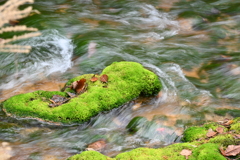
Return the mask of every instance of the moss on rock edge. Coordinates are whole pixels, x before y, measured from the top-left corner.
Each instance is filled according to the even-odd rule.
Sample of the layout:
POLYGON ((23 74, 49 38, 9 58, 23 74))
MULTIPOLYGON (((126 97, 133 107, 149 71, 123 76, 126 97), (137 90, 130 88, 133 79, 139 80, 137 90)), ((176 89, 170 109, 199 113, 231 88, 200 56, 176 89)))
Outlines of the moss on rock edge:
MULTIPOLYGON (((171 160, 185 160, 186 158, 185 156, 181 155, 181 151, 185 149, 192 151, 188 158, 190 160, 214 160, 212 159, 221 160, 226 160, 227 158, 222 155, 219 149, 221 147, 225 147, 225 150, 228 145, 239 145, 239 139, 232 137, 239 132, 240 128, 239 124, 240 120, 240 117, 236 117, 238 118, 233 119, 229 129, 219 124, 214 122, 210 122, 206 123, 201 126, 196 126, 190 127, 184 131, 184 140, 190 142, 180 143, 176 143, 163 148, 156 149, 152 148, 139 148, 131 150, 131 151, 118 154, 116 157, 112 158, 106 156, 99 153, 94 153, 95 151, 85 151, 81 153, 68 158, 67 160, 83 160, 94 159, 115 160, 166 160, 164 159, 171 160), (219 134, 213 137, 206 137, 207 131, 209 129, 215 130, 219 127, 221 127, 224 129, 222 134, 219 134), (198 140, 200 138, 203 140, 198 140)), ((240 158, 238 154, 235 158, 238 159, 240 158)))
POLYGON ((68 85, 77 80, 83 78, 87 79, 88 87, 87 91, 75 98, 70 99, 70 101, 55 108, 51 108, 48 106, 50 102, 49 99, 54 95, 59 95, 67 97, 66 91, 71 91, 68 89, 62 92, 58 91, 51 92, 49 91, 36 91, 31 93, 21 94, 12 97, 3 102, 3 108, 6 113, 17 116, 21 117, 25 117, 38 118, 48 121, 67 123, 79 122, 83 122, 87 121, 92 117, 96 115, 102 111, 107 111, 117 107, 141 95, 153 95, 159 92, 161 88, 161 84, 159 79, 156 74, 144 68, 141 64, 134 62, 115 62, 104 69, 99 77, 104 74, 107 74, 109 78, 107 84, 103 84, 99 81, 91 82, 90 79, 94 74, 88 74, 79 76, 72 79, 65 84, 68 85), (107 88, 102 86, 107 85, 107 88))
POLYGON ((98 151, 85 151, 80 154, 78 154, 68 158, 67 160, 88 160, 92 159, 115 160, 166 160, 164 159, 171 160, 186 160, 186 157, 180 154, 183 149, 187 149, 192 151, 192 154, 187 158, 190 160, 211 160, 215 159, 220 160, 225 160, 227 159, 223 156, 222 156, 219 150, 219 146, 218 144, 210 143, 202 144, 192 142, 194 143, 179 143, 175 144, 162 148, 157 149, 149 148, 141 148, 133 149, 132 151, 118 154, 115 158, 111 158, 103 155, 99 153, 96 152, 98 151))

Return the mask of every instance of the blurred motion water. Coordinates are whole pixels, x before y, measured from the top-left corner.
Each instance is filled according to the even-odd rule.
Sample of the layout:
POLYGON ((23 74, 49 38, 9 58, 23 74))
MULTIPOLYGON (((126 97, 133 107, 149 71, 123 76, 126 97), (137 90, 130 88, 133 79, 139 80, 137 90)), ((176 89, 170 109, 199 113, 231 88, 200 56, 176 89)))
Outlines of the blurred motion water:
POLYGON ((59 126, 30 119, 8 117, 1 111, 0 116, 0 154, 13 159, 63 159, 85 150, 88 144, 103 138, 108 144, 102 153, 111 156, 139 147, 162 147, 180 141, 183 130, 190 125, 198 124, 210 120, 215 121, 227 118, 239 117, 240 77, 239 44, 240 28, 240 2, 227 0, 200 0, 196 1, 174 0, 161 0, 157 1, 147 0, 125 0, 121 1, 85 0, 67 0, 55 1, 37 0, 32 6, 40 12, 22 20, 18 23, 37 28, 43 33, 40 37, 32 38, 18 43, 31 45, 33 48, 30 54, 0 53, 0 100, 2 101, 16 94, 30 92, 36 90, 60 90, 68 79, 86 73, 100 73, 107 66, 116 61, 133 61, 141 63, 148 69, 156 73, 159 77, 163 85, 163 89, 157 96, 148 98, 140 97, 108 113, 102 113, 95 117, 90 122, 83 124, 75 124, 71 126, 59 126), (125 126, 135 117, 143 117, 136 133, 129 133, 125 126))

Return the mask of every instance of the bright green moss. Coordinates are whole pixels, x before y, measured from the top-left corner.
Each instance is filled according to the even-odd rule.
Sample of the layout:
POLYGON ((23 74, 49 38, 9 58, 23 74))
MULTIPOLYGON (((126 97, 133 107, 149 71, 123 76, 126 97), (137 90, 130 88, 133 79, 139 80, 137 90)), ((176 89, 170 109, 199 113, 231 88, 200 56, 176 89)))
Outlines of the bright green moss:
POLYGON ((138 148, 136 149, 135 149, 129 152, 122 153, 118 155, 117 155, 115 159, 120 160, 146 160, 155 159, 159 158, 159 160, 161 156, 161 152, 158 151, 158 149, 142 148, 138 148))
POLYGON ((111 160, 111 158, 104 155, 98 152, 94 151, 84 151, 86 152, 82 152, 81 154, 78 154, 68 158, 67 160, 111 160))
MULTIPOLYGON (((209 143, 203 144, 196 142, 192 143, 179 143, 175 144, 162 148, 157 149, 149 148, 139 148, 131 150, 131 151, 118 154, 115 158, 111 158, 117 160, 165 160, 163 159, 172 160, 186 160, 186 157, 180 154, 183 149, 186 149, 192 151, 192 154, 187 158, 190 160, 214 160, 212 159, 221 160, 225 160, 225 157, 220 154, 219 149, 219 145, 217 144, 209 143)), ((80 154, 73 156, 77 159, 67 159, 70 160, 74 160, 91 159, 94 152, 95 151, 86 151, 88 152, 83 152, 80 154)), ((105 156, 106 157, 102 157, 106 159, 110 158, 105 156)))
POLYGON ((237 144, 237 140, 232 136, 234 135, 228 134, 221 134, 223 135, 218 135, 210 139, 209 142, 214 143, 221 144, 222 146, 235 145, 237 144))
POLYGON ((240 117, 237 117, 239 118, 235 118, 233 121, 233 125, 232 123, 231 126, 230 130, 234 131, 235 133, 240 134, 240 117))
POLYGON ((186 142, 191 142, 198 139, 202 138, 206 138, 207 130, 203 127, 193 126, 195 127, 190 127, 184 131, 183 138, 182 140, 186 142))
POLYGON ((211 130, 216 131, 217 128, 219 127, 224 128, 224 131, 228 131, 226 130, 228 129, 223 126, 215 122, 207 122, 209 123, 205 123, 203 126, 206 130, 213 129, 211 130))
POLYGON ((189 160, 226 160, 226 158, 220 153, 219 149, 219 145, 217 144, 209 143, 205 143, 207 144, 203 144, 198 147, 193 151, 192 156, 190 156, 189 160))
MULTIPOLYGON (((44 120, 58 122, 66 123, 81 122, 88 121, 91 117, 96 116, 99 112, 103 111, 107 111, 117 107, 141 95, 151 95, 155 94, 159 92, 161 88, 161 84, 158 77, 152 72, 144 68, 141 64, 134 62, 116 62, 111 65, 105 68, 101 74, 108 74, 108 83, 104 84, 99 80, 95 82, 91 82, 90 80, 93 74, 88 74, 79 76, 74 78, 70 80, 65 84, 68 86, 73 82, 82 78, 87 79, 88 86, 87 91, 75 98, 73 98, 66 103, 54 108, 51 108, 48 106, 50 102, 49 99, 54 95, 59 95, 67 97, 66 91, 73 91, 69 88, 62 92, 57 91, 53 92, 43 91, 38 91, 30 93, 22 94, 12 97, 7 100, 3 103, 3 107, 6 112, 18 116, 23 117, 27 117, 40 118, 44 120)), ((101 75, 97 76, 100 77, 101 75)))
POLYGON ((227 128, 223 127, 225 126, 220 125, 215 122, 208 122, 210 123, 205 123, 202 127, 198 126, 189 127, 189 128, 184 131, 183 138, 182 140, 186 142, 191 142, 199 139, 203 139, 207 138, 206 133, 207 135, 208 130, 211 129, 214 131, 219 127, 223 128, 226 133, 227 129, 227 128))

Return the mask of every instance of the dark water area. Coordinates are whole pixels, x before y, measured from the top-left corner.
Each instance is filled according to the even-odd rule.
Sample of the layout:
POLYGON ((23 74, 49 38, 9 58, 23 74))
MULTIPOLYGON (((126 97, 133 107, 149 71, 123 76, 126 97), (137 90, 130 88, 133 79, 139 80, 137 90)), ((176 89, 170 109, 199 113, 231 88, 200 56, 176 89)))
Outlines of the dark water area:
MULTIPOLYGON (((182 131, 189 126, 209 121, 216 121, 240 116, 240 53, 240 2, 228 0, 161 0, 157 1, 149 0, 124 0, 120 1, 114 0, 110 1, 98 0, 67 0, 49 1, 37 0, 32 6, 42 13, 32 15, 19 21, 19 24, 24 24, 30 27, 36 27, 42 32, 41 36, 18 42, 22 44, 32 45, 33 49, 30 54, 0 53, 0 102, 16 94, 31 92, 37 90, 60 90, 68 79, 87 73, 100 73, 107 66, 116 61, 132 61, 141 63, 148 69, 156 73, 159 77, 163 85, 162 91, 156 96, 148 98, 140 97, 122 106, 107 113, 102 113, 85 124, 75 124, 71 126, 63 126, 40 122, 35 120, 12 117, 8 117, 0 111, 0 154, 3 159, 20 160, 31 159, 35 160, 56 159, 65 159, 70 156, 84 151, 88 144, 103 138, 107 144, 103 152, 106 155, 111 156, 140 147, 146 147, 159 148, 177 142, 181 142, 182 131), (145 117, 136 133, 129 133, 126 128, 131 119, 138 116, 145 117)), ((4 38, 9 35, 0 35, 4 38)))

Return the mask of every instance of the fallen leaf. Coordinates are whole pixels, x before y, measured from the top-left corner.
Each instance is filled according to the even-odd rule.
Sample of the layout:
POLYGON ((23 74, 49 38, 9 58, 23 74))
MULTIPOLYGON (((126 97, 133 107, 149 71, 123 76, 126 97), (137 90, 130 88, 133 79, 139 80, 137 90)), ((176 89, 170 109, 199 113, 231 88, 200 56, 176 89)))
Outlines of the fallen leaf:
POLYGON ((92 82, 94 82, 98 80, 97 76, 96 78, 95 75, 93 75, 93 77, 89 80, 92 82))
POLYGON ((220 149, 221 153, 225 156, 235 156, 239 154, 240 154, 240 145, 230 145, 226 148, 225 152, 221 147, 220 149))
POLYGON ((77 84, 75 88, 76 93, 79 94, 85 92, 87 86, 86 79, 83 78, 81 79, 78 81, 77 80, 77 84))
POLYGON ((225 152, 221 146, 219 149, 222 155, 225 156, 226 156, 225 153, 225 152))
POLYGON ((186 159, 188 159, 188 155, 189 157, 192 153, 192 151, 187 149, 183 149, 180 153, 181 155, 185 156, 186 159))
POLYGON ((211 129, 209 129, 206 135, 208 137, 212 137, 216 135, 218 133, 216 132, 215 132, 211 129))
POLYGON ((105 74, 101 76, 100 79, 101 82, 106 83, 108 82, 108 76, 105 74))
POLYGON ((76 97, 76 94, 75 93, 67 92, 67 94, 68 94, 70 98, 72 98, 76 97))
POLYGON ((74 81, 71 85, 71 89, 74 89, 75 90, 78 83, 78 81, 74 81))
POLYGON ((233 120, 225 119, 222 121, 218 121, 219 123, 220 124, 226 127, 230 127, 230 126, 233 122, 233 120))
POLYGON ((106 142, 104 140, 101 140, 94 142, 88 145, 87 148, 89 148, 93 149, 97 151, 101 151, 100 152, 106 147, 106 142))
POLYGON ((227 120, 224 124, 224 125, 228 125, 227 126, 232 124, 233 122, 233 120, 227 120))
POLYGON ((219 127, 215 130, 219 133, 222 134, 224 132, 224 128, 220 127, 219 127))
POLYGON ((53 95, 51 99, 48 100, 53 103, 48 105, 51 107, 56 107, 63 104, 64 103, 65 103, 70 99, 59 95, 53 95))

